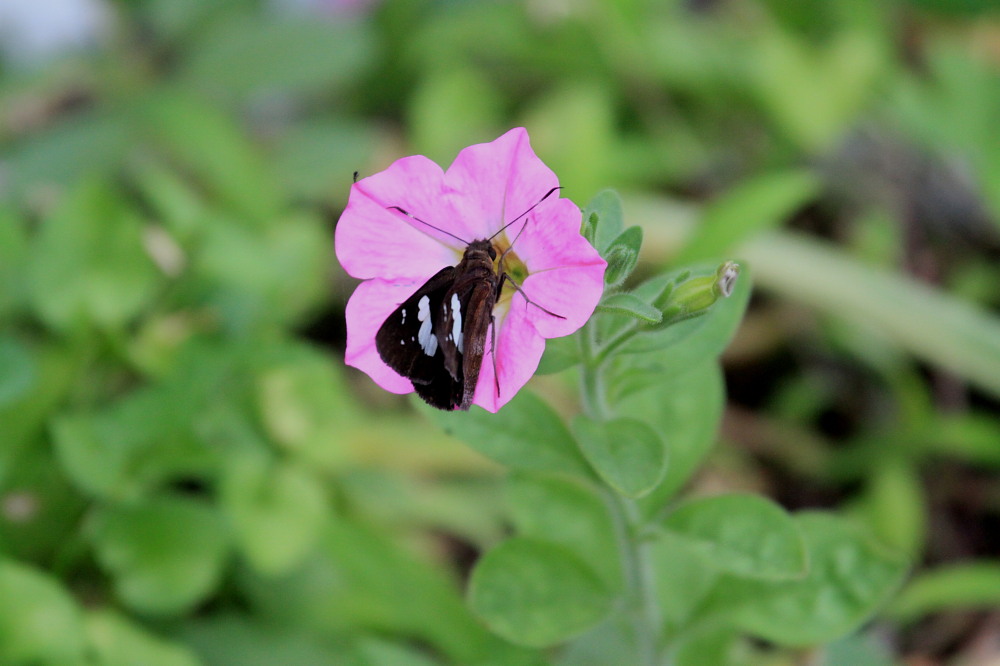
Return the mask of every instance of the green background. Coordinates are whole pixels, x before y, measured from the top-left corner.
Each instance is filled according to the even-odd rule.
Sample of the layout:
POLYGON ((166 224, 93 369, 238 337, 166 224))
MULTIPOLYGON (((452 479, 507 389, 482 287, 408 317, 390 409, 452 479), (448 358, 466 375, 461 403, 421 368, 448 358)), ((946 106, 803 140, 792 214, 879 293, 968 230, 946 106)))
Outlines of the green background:
MULTIPOLYGON (((678 371, 711 337, 679 342, 662 360, 664 394, 621 392, 621 413, 723 417, 719 434, 677 432, 659 493, 758 492, 790 510, 835 509, 915 564, 912 578, 867 628, 829 645, 802 649, 771 645, 813 644, 776 601, 771 625, 746 612, 740 628, 768 640, 743 642, 740 663, 892 664, 904 658, 971 659, 990 631, 985 610, 1000 605, 1000 130, 1000 16, 989 1, 605 0, 290 2, 138 0, 103 3, 104 25, 88 46, 45 57, 17 52, 9 15, 0 19, 0 318, 0 664, 120 665, 585 663, 601 650, 600 630, 567 652, 515 647, 505 639, 540 645, 586 624, 606 601, 588 568, 561 571, 580 603, 554 627, 485 626, 476 618, 512 601, 474 578, 470 606, 462 598, 470 563, 517 526, 523 535, 492 551, 480 570, 542 579, 548 550, 586 550, 569 535, 560 546, 532 539, 563 519, 531 512, 535 480, 516 477, 505 487, 503 467, 556 471, 585 465, 556 414, 573 415, 579 404, 572 373, 539 376, 531 386, 552 408, 529 396, 510 411, 507 441, 478 420, 456 428, 490 459, 450 437, 409 400, 385 393, 342 363, 344 305, 355 284, 336 264, 331 238, 355 171, 371 174, 403 155, 424 154, 446 166, 461 148, 525 125, 536 150, 580 207, 609 186, 621 192, 625 224, 643 227, 640 279, 688 264, 738 259, 752 276, 756 295, 723 361, 730 399, 723 408, 719 373, 678 371), (535 453, 517 430, 543 428, 566 447, 535 453), (709 452, 684 448, 688 436, 721 443, 709 452)), ((699 593, 696 580, 679 576, 664 590, 666 621, 699 593)), ((806 511, 795 519, 812 542, 834 542, 844 535, 806 511)), ((738 552, 718 556, 725 571, 798 562, 801 552, 785 552, 780 560, 752 564, 738 552)), ((588 456, 610 455, 586 423, 573 423, 588 456)), ((722 640, 709 628, 680 647, 697 656, 722 640)), ((640 494, 660 478, 638 479, 621 490, 640 494)), ((847 606, 829 615, 830 632, 850 618, 847 606)), ((682 572, 685 558, 667 548, 661 556, 682 572)))

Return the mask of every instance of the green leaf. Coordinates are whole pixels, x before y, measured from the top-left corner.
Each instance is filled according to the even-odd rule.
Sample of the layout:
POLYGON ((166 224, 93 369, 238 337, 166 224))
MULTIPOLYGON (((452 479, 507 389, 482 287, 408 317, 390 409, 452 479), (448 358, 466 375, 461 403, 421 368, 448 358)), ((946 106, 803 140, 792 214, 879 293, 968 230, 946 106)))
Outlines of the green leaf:
POLYGON ((660 310, 631 293, 619 293, 608 296, 601 300, 596 309, 599 312, 622 315, 649 324, 657 324, 662 320, 663 314, 660 310))
POLYGON ((106 508, 96 515, 92 526, 91 537, 98 562, 113 578, 116 593, 125 604, 139 612, 161 615, 179 614, 187 611, 214 592, 219 582, 228 552, 228 536, 220 519, 213 509, 201 502, 177 498, 159 498, 137 504, 106 508))
POLYGON ((530 392, 522 390, 503 408, 502 413, 494 415, 476 407, 467 412, 445 412, 420 404, 420 409, 447 433, 456 437, 489 458, 514 469, 554 472, 566 472, 577 475, 590 473, 589 468, 577 448, 574 440, 560 416, 545 402, 530 392))
POLYGON ((519 536, 536 538, 565 546, 600 575, 609 588, 616 589, 621 585, 621 566, 615 540, 608 535, 614 535, 615 527, 605 501, 594 489, 577 480, 566 477, 525 473, 515 473, 509 478, 507 494, 511 509, 511 517, 519 536))
POLYGON ((617 414, 644 422, 653 428, 665 442, 669 462, 663 481, 648 495, 640 501, 651 510, 658 511, 687 482, 714 444, 725 401, 723 377, 716 361, 707 361, 686 372, 675 374, 661 372, 655 368, 638 368, 631 366, 613 378, 618 386, 613 404, 617 414), (625 391, 624 383, 633 381, 633 387, 625 391))
POLYGON ((621 198, 616 191, 608 189, 600 192, 592 198, 584 210, 583 216, 584 224, 584 234, 600 253, 603 257, 613 241, 621 235, 624 228, 622 204, 621 198))
POLYGON ((993 561, 979 561, 941 567, 921 573, 906 585, 889 610, 889 614, 904 621, 913 621, 932 613, 958 609, 993 609, 1000 605, 1000 563, 993 561))
POLYGON ((572 551, 553 543, 525 538, 514 538, 503 542, 480 559, 473 571, 469 588, 469 603, 490 629, 513 643, 536 647, 550 646, 575 636, 596 624, 610 612, 612 598, 596 574, 579 560, 572 551))
POLYGON ((605 482, 620 493, 635 498, 645 495, 661 481, 667 469, 667 449, 657 432, 644 422, 636 419, 624 417, 601 423, 591 420, 583 415, 573 421, 573 430, 584 456, 605 482))
POLYGON ((607 251, 603 255, 607 261, 608 265, 604 276, 605 284, 612 288, 620 285, 628 278, 637 265, 643 237, 642 227, 632 226, 627 229, 613 241, 607 251))
POLYGON ((661 530, 651 536, 648 543, 650 564, 655 574, 656 593, 664 622, 670 631, 679 635, 684 634, 693 617, 723 574, 687 541, 672 532, 661 530))
POLYGON ((581 359, 578 340, 575 335, 550 339, 545 341, 545 350, 535 374, 542 375, 555 373, 569 368, 579 363, 581 359))
POLYGON ((29 266, 29 287, 31 301, 39 315, 48 325, 63 331, 83 321, 109 328, 120 328, 141 311, 153 297, 159 281, 158 273, 143 246, 142 225, 137 215, 125 207, 118 192, 102 182, 88 181, 79 185, 42 226, 32 250, 33 259, 29 266))
POLYGON ((141 664, 145 666, 198 666, 200 663, 193 653, 181 645, 172 643, 149 632, 125 616, 110 610, 93 610, 84 617, 88 644, 91 652, 101 666, 127 666, 131 664, 141 664))
POLYGON ((683 538, 711 565, 723 571, 742 577, 770 580, 803 578, 807 569, 805 545, 794 520, 779 506, 760 496, 744 494, 729 494, 688 501, 673 511, 660 523, 664 528, 683 538))
POLYGON ((744 663, 736 658, 737 635, 733 630, 725 627, 709 627, 698 631, 686 632, 679 637, 672 652, 672 659, 670 663, 676 666, 691 666, 722 665, 733 666, 744 663))
POLYGON ((81 613, 68 591, 47 574, 17 562, 0 558, 0 663, 16 666, 30 666, 34 664, 74 664, 83 658, 84 636, 81 613))
POLYGON ((820 182, 814 174, 802 168, 761 175, 740 184, 711 203, 704 212, 702 220, 681 252, 674 261, 678 265, 685 265, 726 255, 746 239, 765 229, 779 226, 790 215, 818 193, 820 182))
POLYGON ((806 545, 809 569, 805 579, 785 582, 770 582, 731 578, 720 583, 705 610, 731 618, 737 627, 754 635, 781 645, 804 646, 827 642, 850 633, 877 611, 897 588, 907 568, 901 559, 885 552, 847 521, 834 515, 810 512, 799 515, 797 521, 806 545))
POLYGON ((227 463, 220 487, 221 508, 230 516, 236 541, 252 566, 265 575, 279 575, 288 571, 302 561, 314 546, 329 515, 324 491, 318 480, 306 470, 289 463, 272 464, 261 456, 244 455, 227 463))

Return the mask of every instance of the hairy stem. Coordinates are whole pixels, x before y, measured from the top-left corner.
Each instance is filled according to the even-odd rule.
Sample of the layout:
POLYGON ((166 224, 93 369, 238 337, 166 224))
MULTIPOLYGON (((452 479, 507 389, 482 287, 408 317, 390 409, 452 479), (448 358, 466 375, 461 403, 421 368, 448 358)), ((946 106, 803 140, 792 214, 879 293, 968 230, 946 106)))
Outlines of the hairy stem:
MULTIPOLYGON (((654 572, 648 543, 641 537, 643 521, 642 513, 634 500, 623 496, 610 487, 604 487, 603 493, 614 522, 616 542, 622 566, 624 586, 624 615, 631 629, 636 652, 636 664, 643 666, 657 666, 661 664, 659 655, 662 623, 660 610, 655 594, 654 572)), ((586 415, 594 420, 605 421, 610 415, 603 384, 603 362, 606 358, 605 354, 594 355, 595 343, 593 327, 589 325, 581 332, 581 350, 583 358, 582 379, 582 399, 586 415)))

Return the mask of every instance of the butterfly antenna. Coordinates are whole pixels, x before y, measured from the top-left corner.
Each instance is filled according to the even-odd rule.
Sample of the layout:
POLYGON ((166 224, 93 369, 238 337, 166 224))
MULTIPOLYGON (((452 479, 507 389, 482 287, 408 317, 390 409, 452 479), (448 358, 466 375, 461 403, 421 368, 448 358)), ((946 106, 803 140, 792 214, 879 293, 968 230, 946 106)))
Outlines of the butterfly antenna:
POLYGON ((539 205, 554 193, 561 189, 561 186, 556 186, 550 190, 539 200, 521 214, 506 224, 492 236, 487 240, 491 240, 504 231, 510 226, 527 215, 539 205))
POLYGON ((424 221, 398 206, 390 206, 386 208, 390 210, 395 210, 420 223, 437 231, 453 238, 466 246, 471 243, 445 230, 424 221))

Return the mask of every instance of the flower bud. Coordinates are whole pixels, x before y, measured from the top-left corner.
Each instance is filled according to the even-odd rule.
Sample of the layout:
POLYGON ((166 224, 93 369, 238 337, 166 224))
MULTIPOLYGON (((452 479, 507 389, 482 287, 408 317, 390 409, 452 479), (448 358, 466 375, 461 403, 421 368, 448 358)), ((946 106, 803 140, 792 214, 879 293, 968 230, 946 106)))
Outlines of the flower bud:
POLYGON ((739 265, 731 261, 727 261, 719 266, 714 275, 691 277, 689 272, 684 273, 666 287, 652 304, 663 312, 663 319, 659 327, 701 315, 706 313, 711 306, 721 298, 727 298, 732 294, 739 272, 739 265))

